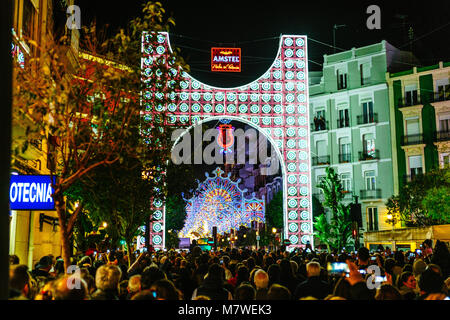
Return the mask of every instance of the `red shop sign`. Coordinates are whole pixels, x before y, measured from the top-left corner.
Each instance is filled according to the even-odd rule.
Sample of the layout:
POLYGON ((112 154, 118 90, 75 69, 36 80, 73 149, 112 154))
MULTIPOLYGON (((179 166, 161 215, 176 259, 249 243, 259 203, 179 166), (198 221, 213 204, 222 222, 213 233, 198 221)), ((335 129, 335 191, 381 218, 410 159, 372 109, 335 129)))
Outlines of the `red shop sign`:
POLYGON ((241 48, 211 48, 211 71, 224 72, 241 72, 241 48))

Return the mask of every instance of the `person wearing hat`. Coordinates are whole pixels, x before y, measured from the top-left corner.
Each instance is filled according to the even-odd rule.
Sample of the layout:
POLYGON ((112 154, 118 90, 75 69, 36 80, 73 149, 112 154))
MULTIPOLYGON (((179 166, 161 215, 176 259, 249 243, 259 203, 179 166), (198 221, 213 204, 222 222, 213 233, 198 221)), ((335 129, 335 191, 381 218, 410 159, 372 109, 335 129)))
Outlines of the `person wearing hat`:
POLYGON ((45 256, 41 258, 39 262, 36 266, 32 273, 33 278, 39 277, 43 277, 48 278, 50 277, 50 273, 49 273, 52 267, 53 263, 53 258, 49 256, 45 256))

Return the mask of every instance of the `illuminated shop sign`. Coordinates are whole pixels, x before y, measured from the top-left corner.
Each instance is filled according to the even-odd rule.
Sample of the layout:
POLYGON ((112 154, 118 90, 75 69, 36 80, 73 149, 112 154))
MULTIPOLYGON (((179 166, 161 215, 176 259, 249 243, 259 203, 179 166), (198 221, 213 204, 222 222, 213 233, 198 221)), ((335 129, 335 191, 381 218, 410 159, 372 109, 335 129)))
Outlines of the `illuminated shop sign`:
POLYGON ((52 196, 54 191, 51 185, 51 177, 48 175, 11 175, 9 192, 10 206, 10 210, 54 210, 55 208, 52 196))
POLYGON ((211 48, 211 71, 226 72, 241 72, 241 48, 211 48))

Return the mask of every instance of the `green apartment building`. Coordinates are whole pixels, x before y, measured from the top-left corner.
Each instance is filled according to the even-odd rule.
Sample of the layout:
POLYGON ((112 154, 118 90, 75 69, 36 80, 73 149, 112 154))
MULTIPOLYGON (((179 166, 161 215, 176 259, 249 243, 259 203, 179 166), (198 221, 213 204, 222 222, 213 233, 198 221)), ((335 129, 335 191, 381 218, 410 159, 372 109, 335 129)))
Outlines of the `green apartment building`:
POLYGON ((394 180, 394 193, 397 194, 402 185, 433 168, 449 165, 450 152, 450 62, 441 62, 435 65, 424 67, 414 67, 395 73, 386 72, 386 77, 389 87, 390 111, 391 122, 395 124, 391 128, 394 180))
POLYGON ((325 175, 325 168, 331 165, 340 176, 346 193, 345 201, 352 202, 356 195, 362 207, 362 227, 359 233, 393 228, 386 221, 387 210, 385 204, 388 198, 394 193, 392 136, 391 129, 391 117, 389 103, 389 90, 386 79, 386 72, 393 72, 404 68, 404 62, 415 63, 415 58, 408 52, 400 51, 385 41, 375 44, 330 55, 324 55, 324 60, 322 74, 312 73, 310 77, 309 93, 311 124, 311 143, 312 171, 311 175, 314 197, 323 202, 323 195, 319 189, 315 187, 325 175))

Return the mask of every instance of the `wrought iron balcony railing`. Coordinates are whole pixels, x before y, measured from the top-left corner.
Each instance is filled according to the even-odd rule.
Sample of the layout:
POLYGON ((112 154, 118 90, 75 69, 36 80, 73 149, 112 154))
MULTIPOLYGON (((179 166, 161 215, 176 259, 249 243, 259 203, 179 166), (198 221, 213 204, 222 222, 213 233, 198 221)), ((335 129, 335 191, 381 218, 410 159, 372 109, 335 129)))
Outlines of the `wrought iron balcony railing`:
POLYGON ((360 197, 362 200, 365 199, 381 199, 381 189, 366 189, 364 190, 360 190, 360 197))
POLYGON ((373 123, 377 123, 378 121, 378 114, 376 113, 372 113, 374 114, 369 114, 361 115, 357 116, 357 124, 359 125, 373 123))
POLYGON ((346 118, 342 118, 344 119, 337 119, 337 128, 341 128, 350 127, 350 119, 346 118))
POLYGON ((365 151, 360 151, 359 154, 359 161, 374 160, 379 159, 379 151, 380 150, 376 149, 373 151, 369 151, 371 152, 365 151))
POLYGON ((418 134, 416 134, 410 135, 402 136, 402 144, 403 146, 410 145, 423 144, 424 142, 424 137, 422 133, 418 134))
POLYGON ((312 165, 325 165, 330 164, 330 156, 328 155, 324 156, 316 156, 312 157, 312 165))
POLYGON ((347 163, 352 162, 351 155, 351 153, 346 153, 344 154, 339 154, 339 163, 347 163))

